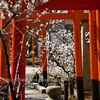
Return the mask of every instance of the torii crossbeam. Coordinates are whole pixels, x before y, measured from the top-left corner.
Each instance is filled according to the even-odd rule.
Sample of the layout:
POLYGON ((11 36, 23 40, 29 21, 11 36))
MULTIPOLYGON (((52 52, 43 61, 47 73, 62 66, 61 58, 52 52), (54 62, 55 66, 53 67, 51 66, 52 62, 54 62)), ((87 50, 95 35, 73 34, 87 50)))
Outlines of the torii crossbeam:
POLYGON ((65 9, 70 10, 74 10, 72 9, 77 10, 81 10, 79 9, 84 10, 93 10, 100 9, 100 0, 50 0, 45 4, 42 5, 36 8, 39 10, 45 10, 47 8, 50 10, 67 10, 65 9))

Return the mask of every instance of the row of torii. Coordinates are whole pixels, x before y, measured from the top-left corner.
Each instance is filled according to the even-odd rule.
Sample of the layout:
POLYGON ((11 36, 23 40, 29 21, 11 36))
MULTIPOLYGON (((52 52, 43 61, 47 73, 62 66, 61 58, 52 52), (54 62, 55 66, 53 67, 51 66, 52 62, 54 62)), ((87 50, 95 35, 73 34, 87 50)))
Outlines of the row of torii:
MULTIPOLYGON (((52 19, 52 20, 61 19, 66 19, 64 20, 72 19, 73 21, 74 42, 75 61, 75 70, 77 85, 77 99, 80 100, 84 100, 84 95, 83 76, 82 62, 81 47, 81 42, 80 25, 80 21, 83 20, 89 20, 89 26, 90 44, 90 74, 92 86, 92 99, 95 100, 99 100, 100 98, 100 33, 100 10, 96 10, 97 9, 99 9, 98 2, 100 5, 100 2, 96 1, 97 7, 96 9, 95 3, 90 3, 90 0, 85 0, 86 3, 86 1, 88 2, 92 10, 89 11, 89 13, 84 13, 83 10, 88 8, 83 5, 82 8, 83 6, 82 10, 78 10, 80 7, 79 8, 77 7, 80 3, 81 6, 81 2, 79 2, 77 3, 78 0, 76 2, 75 10, 69 10, 68 13, 58 14, 59 13, 53 13, 45 14, 40 17, 37 16, 37 12, 41 12, 42 11, 38 10, 34 13, 29 16, 29 19, 35 19, 38 17, 44 25, 46 21, 52 19), (95 10, 93 10, 94 8, 95 10), (76 9, 77 8, 77 11, 76 9)), ((17 22, 15 21, 19 19, 25 17, 25 15, 21 15, 23 16, 15 17, 12 21, 12 57, 11 74, 11 78, 13 83, 14 83, 16 72, 16 70, 18 70, 19 78, 21 80, 19 80, 21 84, 25 85, 25 77, 26 55, 26 28, 25 28, 27 25, 27 23, 30 27, 39 27, 40 23, 35 24, 31 25, 28 23, 27 22, 27 20, 23 20, 19 22, 17 22), (17 69, 17 65, 19 56, 20 56, 19 67, 19 69, 17 69), (19 30, 21 30, 22 32, 22 34, 20 34, 19 30), (22 41, 23 38, 23 43, 20 43, 20 41, 22 41), (15 27, 15 26, 19 29, 18 31, 15 27), (16 47, 16 46, 19 42, 20 44, 16 47), (21 57, 19 51, 21 51, 21 57)), ((41 64, 40 64, 43 70, 43 75, 44 79, 47 79, 47 65, 46 60, 44 60, 46 57, 46 50, 44 45, 42 45, 41 48, 42 55, 41 60, 41 64)), ((6 66, 5 62, 3 58, 5 58, 4 55, 2 46, 0 44, 0 76, 5 78, 5 80, 7 76, 5 76, 6 70, 6 66)), ((44 39, 46 35, 45 25, 41 27, 41 28, 40 36, 43 40, 45 44, 45 40, 44 39)), ((21 100, 25 100, 25 88, 22 88, 21 92, 21 96, 20 98, 21 100)), ((8 46, 9 37, 5 35, 4 37, 7 39, 5 43, 9 55, 9 44, 8 46)), ((6 19, 4 20, 0 18, 0 26, 2 29, 2 24, 5 23, 6 19)), ((14 100, 14 97, 11 93, 10 100, 14 100)), ((68 9, 72 9, 74 5, 72 2, 76 0, 74 0, 70 2, 73 4, 72 8, 69 7, 68 9)), ((16 89, 15 87, 14 94, 16 94, 16 89)), ((34 62, 34 54, 33 56, 33 64, 34 62)), ((37 9, 42 9, 41 6, 37 9)), ((64 3, 65 3, 65 1, 61 1, 64 3)), ((59 10, 59 6, 56 7, 58 8, 59 10)), ((54 0, 55 2, 57 1, 55 0, 54 0)), ((83 3, 84 0, 82 0, 83 3)), ((2 80, 1 83, 2 85, 2 80)), ((57 4, 59 5, 59 3, 57 4)), ((49 7, 51 7, 50 5, 49 7)), ((67 10, 67 7, 66 8, 67 10)), ((9 32, 9 29, 8 30, 9 32)), ((34 41, 33 42, 34 44, 34 41)))

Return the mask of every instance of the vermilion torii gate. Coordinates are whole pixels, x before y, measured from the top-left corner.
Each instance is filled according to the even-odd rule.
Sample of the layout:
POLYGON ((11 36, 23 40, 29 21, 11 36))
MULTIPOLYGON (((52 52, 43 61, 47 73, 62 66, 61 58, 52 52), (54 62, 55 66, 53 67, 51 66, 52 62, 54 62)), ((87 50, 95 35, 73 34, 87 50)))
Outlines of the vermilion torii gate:
MULTIPOLYGON (((80 44, 81 46, 80 41, 81 43, 80 38, 80 20, 84 19, 88 19, 88 18, 87 14, 82 14, 82 12, 78 11, 74 11, 72 12, 74 13, 70 12, 66 14, 46 14, 40 17, 40 19, 46 20, 53 19, 51 20, 57 19, 73 19, 74 23, 74 35, 75 51, 75 56, 76 60, 75 58, 76 64, 75 62, 76 66, 75 68, 76 68, 77 84, 78 92, 77 90, 78 96, 78 98, 79 100, 85 97, 84 96, 83 94, 85 94, 81 91, 83 90, 82 85, 83 83, 81 78, 80 80, 80 76, 82 79, 83 74, 82 76, 82 71, 81 56, 81 51, 80 46, 81 48, 80 44), (77 32, 78 34, 78 35, 76 34, 77 32), (80 64, 79 62, 80 60, 80 64), (66 18, 65 17, 66 15, 66 18), (79 17, 80 16, 82 17, 79 17)), ((95 35, 96 28, 95 30, 96 26, 95 28, 96 20, 95 22, 96 18, 95 17, 91 17, 96 15, 94 15, 95 13, 95 11, 90 11, 89 17, 90 27, 91 25, 90 30, 91 34, 90 35, 90 48, 91 46, 90 50, 91 60, 94 60, 91 63, 91 74, 92 84, 93 88, 92 86, 93 91, 92 89, 93 93, 93 98, 99 99, 98 98, 98 82, 94 80, 97 79, 98 81, 97 77, 98 79, 98 73, 97 75, 98 71, 97 73, 98 69, 97 68, 99 67, 95 66, 97 67, 93 67, 93 64, 95 64, 96 66, 97 62, 97 55, 96 51, 97 53, 96 48, 97 48, 96 45, 96 33, 95 35), (95 48, 94 50, 91 48, 95 48), (91 15, 92 13, 92 16, 91 15)), ((35 17, 34 14, 32 17, 32 14, 30 18, 35 17)), ((43 58, 42 61, 44 60, 43 58)), ((38 24, 37 26, 39 26, 38 24)))
MULTIPOLYGON (((89 20, 90 28, 89 26, 90 32, 90 55, 91 63, 90 67, 91 71, 92 91, 92 99, 95 100, 99 100, 100 94, 99 94, 100 89, 99 90, 96 88, 100 88, 98 85, 98 81, 100 86, 100 72, 99 73, 100 67, 100 34, 99 36, 100 28, 100 10, 97 9, 100 9, 100 1, 98 0, 50 0, 47 4, 37 7, 38 10, 43 10, 47 8, 54 9, 52 10, 57 10, 61 9, 62 10, 66 9, 75 10, 74 12, 73 10, 74 15, 73 22, 74 29, 74 33, 75 51, 75 62, 76 74, 77 80, 78 92, 78 100, 84 100, 84 94, 82 90, 81 92, 81 87, 83 91, 83 79, 82 70, 81 55, 81 51, 80 34, 80 26, 79 17, 78 13, 80 13, 76 10, 82 9, 82 10, 86 9, 91 10, 97 10, 95 11, 90 11, 89 16, 89 20), (97 34, 97 39, 96 37, 97 34), (97 29, 96 27, 97 25, 97 29), (97 63, 99 64, 96 64, 97 63)), ((13 65, 11 71, 12 71, 11 76, 12 76, 12 80, 14 81, 15 75, 17 69, 17 65, 16 62, 18 62, 18 59, 15 60, 16 55, 19 58, 20 56, 19 66, 18 73, 19 73, 20 83, 21 81, 22 85, 25 85, 25 64, 26 39, 26 33, 25 35, 26 30, 25 25, 26 27, 26 20, 18 23, 15 23, 15 22, 17 19, 25 17, 25 15, 23 15, 19 17, 14 19, 12 23, 12 35, 13 33, 12 42, 12 56, 13 54, 12 60, 14 60, 13 65), (17 47, 16 46, 18 42, 22 41, 23 38, 24 40, 25 41, 21 44, 17 47), (18 27, 24 34, 20 34, 19 32, 14 26, 18 27), (21 58, 19 52, 20 51, 21 51, 22 49, 22 55, 21 58), (21 46, 22 44, 23 48, 21 48, 21 46), (24 81, 22 81, 23 79, 24 81)), ((21 99, 24 100, 25 100, 25 89, 23 88, 21 92, 21 99)), ((25 6, 23 2, 23 10, 25 6)), ((13 0, 14 3, 17 0, 13 0)), ((10 100, 14 100, 12 97, 10 100)), ((15 93, 16 95, 16 92, 15 93)))
MULTIPOLYGON (((94 33, 92 34, 96 33, 92 31, 94 31, 93 28, 94 30, 94 26, 91 26, 90 29, 91 33, 90 35, 90 39, 91 43, 89 44, 91 44, 90 48, 91 46, 90 52, 91 50, 91 60, 93 60, 91 64, 91 79, 93 79, 92 86, 93 84, 93 98, 99 99, 98 98, 98 85, 97 87, 98 83, 99 82, 93 82, 98 78, 97 74, 98 76, 97 72, 97 70, 98 72, 97 67, 93 67, 93 64, 96 64, 97 60, 97 56, 96 52, 98 51, 95 51, 91 48, 96 48, 96 39, 94 39, 94 35, 91 34, 94 33), (94 57, 96 58, 93 58, 94 57)), ((88 16, 84 14, 83 15, 78 12, 74 11, 73 12, 75 13, 61 14, 47 14, 43 16, 42 15, 40 19, 47 20, 52 19, 72 19, 78 21, 76 22, 77 24, 74 23, 74 29, 75 29, 76 26, 77 26, 76 30, 75 30, 74 31, 74 34, 78 32, 78 34, 80 30, 79 26, 80 28, 79 22, 80 24, 79 19, 81 19, 82 19, 82 16, 84 16, 83 19, 86 18, 86 20, 88 16), (79 18, 79 15, 81 15, 81 17, 79 18), (77 29, 78 27, 78 31, 77 29), (66 18, 65 17, 66 15, 66 18)), ((79 36, 75 35, 73 36, 77 37, 73 39, 77 42, 74 44, 76 44, 75 48, 76 48, 75 52, 76 56, 75 56, 77 61, 75 61, 77 62, 75 63, 80 65, 78 65, 76 65, 76 75, 78 79, 77 82, 77 86, 79 90, 76 92, 80 93, 78 95, 78 99, 81 100, 79 99, 84 98, 83 95, 82 90, 83 90, 81 86, 83 84, 82 81, 83 80, 79 81, 80 79, 79 77, 82 76, 82 66, 80 66, 81 64, 81 62, 80 63, 80 64, 79 63, 79 61, 82 61, 81 60, 81 51, 79 48, 80 40, 77 39, 80 39, 79 36), (79 52, 76 51, 80 50, 79 52), (79 55, 80 53, 80 56, 77 55, 79 55)), ((90 17, 89 19, 90 25, 95 24, 97 24, 93 22, 96 20, 96 19, 94 16, 92 19, 91 13, 92 13, 93 16, 95 12, 96 11, 93 11, 94 13, 91 12, 90 14, 89 18, 90 17), (93 19, 94 19, 94 21, 92 20, 93 19)), ((35 16, 31 16, 30 18, 34 17, 35 16)), ((42 61, 44 60, 43 58, 42 61)))
MULTIPOLYGON (((100 67, 99 63, 100 63, 99 57, 100 55, 99 51, 100 47, 99 47, 100 42, 99 38, 100 26, 100 1, 98 0, 97 1, 95 0, 94 1, 88 0, 81 0, 83 1, 77 0, 50 0, 50 1, 46 3, 46 4, 39 7, 36 9, 43 9, 41 10, 45 9, 58 10, 60 9, 65 10, 65 9, 70 10, 68 9, 72 10, 87 10, 85 9, 90 10, 97 10, 95 11, 90 11, 89 14, 89 23, 90 39, 90 71, 92 90, 92 99, 95 100, 99 100, 100 98, 100 81, 99 74, 100 76, 99 70, 100 70, 99 66, 100 67), (98 85, 99 82, 99 87, 98 85), (97 63, 98 61, 98 65, 97 63)), ((80 52, 81 51, 79 51, 79 54, 76 52, 79 50, 80 50, 80 39, 79 39, 80 37, 79 32, 80 34, 79 30, 76 29, 76 32, 77 34, 74 33, 74 39, 75 37, 74 43, 76 42, 77 45, 75 45, 75 61, 77 81, 77 88, 79 83, 81 83, 82 86, 82 77, 79 77, 83 75, 77 76, 77 71, 83 74, 79 70, 79 68, 83 67, 80 65, 82 65, 80 60, 81 58, 80 52), (78 42, 79 44, 77 44, 78 42), (79 55, 80 55, 79 57, 78 54, 79 55), (76 40, 77 39, 79 40, 76 40)), ((77 11, 75 11, 76 16, 74 17, 79 21, 78 15, 77 11)), ((79 96, 78 94, 78 100, 84 100, 84 98, 79 96)), ((76 28, 78 24, 79 26, 79 24, 75 19, 74 22, 74 26, 76 22, 76 28)), ((76 89, 80 92, 81 92, 80 88, 76 89)), ((75 33, 75 30, 74 31, 75 33)))
MULTIPOLYGON (((43 20, 43 22, 45 21, 46 23, 46 20, 51 20, 49 19, 53 20, 60 19, 58 20, 62 19, 69 20, 67 19, 72 19, 73 21, 74 36, 75 52, 75 59, 77 60, 75 60, 77 65, 75 66, 76 72, 77 82, 78 80, 77 84, 78 92, 77 90, 78 95, 78 99, 81 100, 79 99, 84 99, 84 95, 83 80, 82 65, 81 48, 81 41, 80 26, 80 22, 81 20, 85 20, 88 19, 88 15, 87 13, 83 13, 83 11, 79 10, 81 11, 76 11, 72 10, 74 11, 68 11, 68 13, 59 14, 55 13, 46 14, 42 16, 39 18, 41 21, 40 23, 42 23, 43 20)), ((41 56, 43 57, 39 60, 43 63, 41 64, 42 68, 45 68, 43 71, 44 80, 46 80, 46 76, 47 72, 45 69, 47 69, 46 66, 47 66, 45 61, 45 64, 44 62, 46 58, 46 55, 43 54, 47 52, 45 51, 42 49, 41 49, 42 51, 40 52, 43 52, 41 56)), ((33 14, 28 18, 32 19, 36 19, 35 18, 39 16, 37 16, 33 14)), ((45 36, 43 35, 45 32, 46 31, 42 31, 45 29, 40 30, 43 32, 41 32, 42 34, 41 33, 42 36, 40 37, 45 38, 45 36)), ((37 27, 35 26, 39 27, 40 26, 38 22, 36 26, 36 23, 34 24, 30 26, 33 27, 31 26, 35 27, 33 26, 37 27)), ((40 48, 44 48, 43 46, 40 48)))

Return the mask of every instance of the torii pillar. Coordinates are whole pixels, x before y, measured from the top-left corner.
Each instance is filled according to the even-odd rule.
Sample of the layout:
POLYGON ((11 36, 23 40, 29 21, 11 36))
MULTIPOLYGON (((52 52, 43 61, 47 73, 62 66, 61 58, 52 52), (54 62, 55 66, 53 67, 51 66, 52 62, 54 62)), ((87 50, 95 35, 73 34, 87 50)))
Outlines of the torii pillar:
POLYGON ((78 10, 75 10, 73 11, 74 15, 73 24, 74 38, 74 44, 75 58, 75 71, 76 77, 77 91, 77 100, 84 100, 84 93, 83 78, 82 65, 82 61, 81 46, 81 38, 80 27, 80 23, 78 10))
POLYGON ((92 91, 92 100, 99 100, 99 96, 98 81, 98 71, 97 56, 97 39, 96 24, 96 11, 94 10, 90 10, 89 13, 89 29, 90 35, 89 33, 90 37, 90 71, 91 83, 92 87, 91 85, 92 89, 91 87, 92 91))
MULTIPOLYGON (((20 19, 26 18, 25 17, 25 14, 22 15, 18 15, 20 16, 14 18, 12 21, 12 59, 11 74, 12 81, 14 84, 15 80, 15 76, 17 75, 17 79, 19 78, 18 82, 22 84, 23 88, 21 88, 20 100, 25 100, 25 74, 26 58, 26 22, 27 24, 26 19, 25 20, 21 20, 20 19), (18 20, 19 20, 20 20, 19 22, 18 20), (19 61, 19 65, 18 63, 19 61)), ((22 3, 22 11, 25 7, 24 1, 23 0, 22 3)), ((15 96, 16 94, 16 88, 14 88, 15 92, 15 96)), ((10 100, 12 100, 12 96, 10 96, 10 100)))
MULTIPOLYGON (((5 60, 5 56, 2 43, 1 38, 0 39, 0 77, 1 77, 0 81, 0 85, 7 85, 6 81, 9 79, 8 78, 7 69, 7 65, 5 60), (1 79, 4 79, 6 80, 4 81, 4 80, 1 79)), ((6 48, 8 56, 9 56, 9 42, 10 38, 8 37, 11 37, 7 34, 5 34, 3 35, 5 42, 4 40, 6 48)), ((1 17, 0 19, 0 31, 1 29, 3 24, 5 20, 4 18, 4 21, 1 17)), ((1 92, 7 92, 7 88, 3 89, 2 90, 1 92)), ((0 17, 2 13, 2 12, 1 10, 0 13, 0 17)))
POLYGON ((98 60, 98 76, 99 88, 99 99, 97 100, 100 100, 100 10, 97 10, 96 13, 96 20, 97 32, 97 48, 98 60))

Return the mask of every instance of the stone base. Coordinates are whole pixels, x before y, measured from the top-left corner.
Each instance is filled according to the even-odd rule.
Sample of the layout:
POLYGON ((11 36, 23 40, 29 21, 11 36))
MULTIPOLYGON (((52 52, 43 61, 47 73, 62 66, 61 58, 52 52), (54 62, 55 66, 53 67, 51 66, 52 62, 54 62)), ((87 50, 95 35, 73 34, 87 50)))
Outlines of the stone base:
POLYGON ((61 98, 62 92, 62 88, 59 86, 48 86, 46 90, 47 95, 48 93, 49 98, 46 99, 48 100, 63 100, 61 98))

